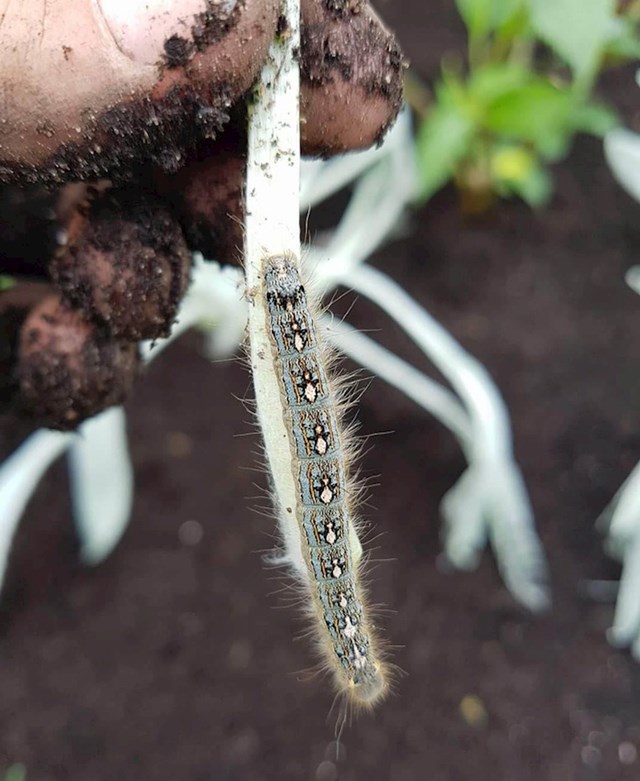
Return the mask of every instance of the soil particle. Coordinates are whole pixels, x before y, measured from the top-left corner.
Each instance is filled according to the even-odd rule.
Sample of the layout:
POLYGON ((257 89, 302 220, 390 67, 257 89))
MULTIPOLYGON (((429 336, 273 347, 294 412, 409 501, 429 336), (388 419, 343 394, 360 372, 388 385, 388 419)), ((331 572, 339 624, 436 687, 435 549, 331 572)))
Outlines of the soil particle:
POLYGON ((17 395, 19 386, 14 371, 18 358, 18 344, 20 331, 28 310, 11 306, 4 306, 0 315, 0 409, 5 410, 13 406, 17 395))
POLYGON ((231 9, 227 10, 225 3, 217 3, 207 0, 207 10, 195 16, 191 31, 191 40, 175 34, 166 40, 164 46, 164 66, 171 68, 184 66, 189 62, 195 51, 201 52, 222 39, 231 32, 238 22, 242 8, 242 2, 233 3, 231 9))
POLYGON ((182 67, 186 65, 192 56, 194 51, 194 44, 189 40, 174 34, 164 42, 164 57, 163 64, 168 68, 182 67))
POLYGON ((225 37, 237 24, 243 5, 242 0, 233 4, 230 11, 225 9, 225 3, 215 2, 207 0, 207 10, 195 16, 191 31, 193 41, 198 51, 203 51, 209 46, 225 37))
POLYGON ((280 15, 277 20, 276 33, 277 36, 280 37, 284 36, 288 29, 288 23, 287 19, 285 15, 280 15))
POLYGON ((324 6, 331 15, 335 18, 343 18, 351 14, 357 14, 361 12, 363 5, 363 0, 324 0, 324 6))
POLYGON ((22 326, 30 311, 54 291, 51 285, 45 282, 30 279, 26 284, 18 282, 12 287, 0 293, 0 410, 15 410, 17 396, 19 389, 15 371, 19 356, 19 343, 22 326))

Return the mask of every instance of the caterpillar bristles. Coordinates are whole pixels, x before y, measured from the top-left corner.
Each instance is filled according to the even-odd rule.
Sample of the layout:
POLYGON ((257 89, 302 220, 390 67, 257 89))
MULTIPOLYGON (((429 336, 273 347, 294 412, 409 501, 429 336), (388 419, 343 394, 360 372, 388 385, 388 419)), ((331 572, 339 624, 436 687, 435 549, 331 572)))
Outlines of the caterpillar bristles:
POLYGON ((344 696, 350 711, 372 708, 388 691, 389 665, 383 660, 360 577, 362 550, 358 535, 357 507, 362 504, 367 485, 353 474, 353 465, 363 447, 354 435, 356 425, 353 421, 344 426, 344 418, 354 392, 353 382, 332 377, 329 367, 335 363, 324 344, 294 258, 286 255, 264 258, 256 284, 250 292, 250 357, 256 393, 256 412, 264 438, 265 455, 272 486, 272 495, 282 539, 268 563, 287 566, 303 591, 304 606, 323 661, 322 667, 331 673, 338 693, 344 696))

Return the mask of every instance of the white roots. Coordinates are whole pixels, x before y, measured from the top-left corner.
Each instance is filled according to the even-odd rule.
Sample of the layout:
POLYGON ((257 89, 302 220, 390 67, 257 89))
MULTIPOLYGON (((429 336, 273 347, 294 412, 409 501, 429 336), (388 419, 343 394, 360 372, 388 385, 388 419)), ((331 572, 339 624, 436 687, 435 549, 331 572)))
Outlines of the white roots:
MULTIPOLYGON (((361 365, 401 391, 444 424, 458 440, 468 462, 468 469, 442 500, 443 536, 446 556, 456 567, 469 568, 475 566, 486 543, 492 544, 504 581, 517 599, 535 611, 548 605, 545 559, 534 526, 530 504, 519 469, 513 457, 509 421, 504 402, 487 372, 416 302, 390 278, 366 265, 365 261, 392 233, 415 194, 413 146, 409 115, 403 114, 381 148, 326 162, 302 162, 300 209, 304 211, 356 179, 353 195, 337 228, 323 239, 323 247, 311 246, 302 251, 316 284, 325 296, 340 285, 352 288, 373 301, 395 320, 448 380, 451 391, 344 322, 331 321, 327 333, 337 347, 361 365)), ((0 582, 13 533, 29 497, 47 466, 69 447, 74 513, 85 560, 94 564, 110 553, 124 529, 130 506, 131 475, 121 411, 111 410, 84 424, 77 435, 40 431, 30 437, 0 468, 0 555, 0 582), (113 502, 102 498, 106 478, 112 481, 108 495, 119 499, 113 502)), ((207 352, 216 357, 233 353, 241 342, 247 315, 240 269, 223 268, 196 256, 191 288, 185 299, 171 337, 142 348, 148 361, 185 330, 195 326, 207 332, 207 352)))
MULTIPOLYGON (((597 522, 597 528, 606 534, 605 548, 610 555, 621 563, 622 569, 618 590, 613 624, 608 633, 609 642, 618 647, 630 647, 634 657, 640 661, 640 462, 624 482, 597 522)), ((606 135, 604 147, 606 159, 613 174, 620 184, 634 199, 640 202, 640 136, 620 127, 606 135)), ((626 272, 626 281, 631 288, 640 294, 640 266, 633 266, 626 272)), ((596 584, 602 590, 602 584, 596 584)))

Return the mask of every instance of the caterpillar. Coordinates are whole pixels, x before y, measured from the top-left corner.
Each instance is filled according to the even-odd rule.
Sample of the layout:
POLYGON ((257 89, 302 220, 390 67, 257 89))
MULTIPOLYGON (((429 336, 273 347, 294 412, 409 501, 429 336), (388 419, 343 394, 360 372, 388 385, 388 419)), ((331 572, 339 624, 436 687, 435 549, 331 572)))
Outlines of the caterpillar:
POLYGON ((258 409, 273 486, 274 501, 285 548, 284 561, 288 563, 308 591, 309 609, 327 668, 332 671, 336 686, 354 705, 373 706, 387 691, 387 669, 380 659, 359 580, 359 565, 362 553, 353 518, 354 488, 349 476, 345 435, 341 428, 339 397, 332 387, 323 350, 294 258, 285 255, 264 258, 259 288, 252 296, 262 296, 261 306, 254 307, 254 317, 263 311, 262 338, 250 347, 258 409))

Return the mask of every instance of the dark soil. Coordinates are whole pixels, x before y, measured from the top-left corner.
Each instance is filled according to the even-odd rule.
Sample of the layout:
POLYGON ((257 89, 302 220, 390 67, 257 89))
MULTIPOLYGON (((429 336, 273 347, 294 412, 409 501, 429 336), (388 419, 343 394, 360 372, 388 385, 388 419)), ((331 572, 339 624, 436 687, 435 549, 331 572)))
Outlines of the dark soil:
MULTIPOLYGON (((551 566, 555 603, 549 615, 536 619, 517 606, 503 587, 488 553, 478 572, 442 574, 435 565, 440 551, 438 501, 460 474, 464 462, 450 435, 401 396, 374 379, 359 407, 364 433, 394 432, 371 440, 363 464, 367 474, 380 475, 369 516, 375 528, 378 564, 372 575, 373 600, 391 606, 384 625, 404 671, 390 700, 346 730, 336 762, 328 681, 303 675, 313 659, 294 609, 282 609, 281 581, 262 565, 260 552, 271 547, 274 522, 248 510, 264 484, 264 476, 251 472, 257 441, 239 398, 250 394, 247 373, 237 362, 212 365, 199 356, 196 335, 181 340, 147 372, 129 406, 131 443, 138 484, 132 524, 113 557, 93 571, 79 568, 70 518, 64 464, 57 465, 42 483, 19 531, 0 614, 0 768, 24 762, 30 781, 284 781, 306 779, 317 781, 629 781, 640 778, 640 759, 627 766, 631 743, 640 750, 640 668, 626 653, 612 650, 603 637, 614 608, 586 600, 581 584, 588 578, 615 579, 619 569, 605 557, 593 522, 640 456, 640 358, 636 346, 640 301, 623 283, 623 271, 637 259, 640 208, 621 192, 606 171, 598 142, 581 140, 569 162, 557 171, 558 189, 550 209, 537 216, 518 203, 505 204, 485 222, 463 223, 452 192, 442 194, 413 219, 412 232, 377 256, 375 262, 407 287, 491 370, 512 411, 516 445, 551 566), (464 697, 475 697, 475 709, 461 707, 464 697)), ((461 45, 450 1, 382 5, 422 75, 433 76, 442 52, 461 45)), ((413 355, 402 335, 370 308, 358 302, 350 318, 405 355, 413 355)), ((609 98, 625 109, 638 99, 630 71, 606 80, 609 98)))

